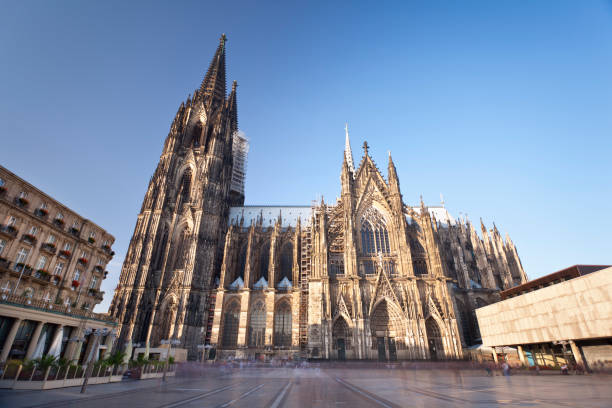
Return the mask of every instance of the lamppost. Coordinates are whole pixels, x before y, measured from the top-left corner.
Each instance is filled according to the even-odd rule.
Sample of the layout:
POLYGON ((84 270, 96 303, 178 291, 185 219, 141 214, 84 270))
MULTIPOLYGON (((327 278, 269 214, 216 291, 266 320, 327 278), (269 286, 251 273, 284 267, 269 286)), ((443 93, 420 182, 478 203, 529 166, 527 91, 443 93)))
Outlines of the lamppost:
POLYGON ((172 345, 180 345, 180 340, 176 339, 163 339, 165 340, 161 340, 161 344, 167 344, 169 345, 165 363, 164 368, 163 374, 162 381, 166 381, 166 375, 169 363, 170 354, 172 347, 172 345))
POLYGON ((89 378, 93 369, 93 356, 98 352, 100 335, 104 336, 108 334, 108 328, 100 329, 91 329, 87 328, 89 329, 85 329, 84 334, 86 336, 90 334, 94 336, 92 346, 89 354, 87 355, 86 360, 87 366, 83 383, 80 393, 85 393, 87 386, 89 378))

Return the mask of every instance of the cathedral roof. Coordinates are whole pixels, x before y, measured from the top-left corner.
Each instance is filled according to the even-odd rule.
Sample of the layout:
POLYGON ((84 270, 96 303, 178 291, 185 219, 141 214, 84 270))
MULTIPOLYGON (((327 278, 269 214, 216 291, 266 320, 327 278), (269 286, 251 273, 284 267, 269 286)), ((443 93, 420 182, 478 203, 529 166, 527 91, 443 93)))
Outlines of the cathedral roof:
POLYGON ((229 222, 232 224, 240 224, 241 218, 244 218, 243 226, 247 227, 258 222, 258 220, 261 216, 262 227, 274 226, 281 215, 281 227, 295 227, 299 218, 302 225, 309 225, 312 213, 312 206, 273 206, 271 205, 230 207, 229 216, 229 222))
MULTIPOLYGON (((447 220, 450 220, 451 225, 455 225, 456 223, 455 219, 453 218, 445 207, 439 206, 430 207, 426 207, 433 218, 434 216, 436 220, 446 226, 447 220)), ((420 214, 421 208, 417 206, 411 208, 418 214, 420 214)), ((408 222, 411 218, 407 215, 408 222)))

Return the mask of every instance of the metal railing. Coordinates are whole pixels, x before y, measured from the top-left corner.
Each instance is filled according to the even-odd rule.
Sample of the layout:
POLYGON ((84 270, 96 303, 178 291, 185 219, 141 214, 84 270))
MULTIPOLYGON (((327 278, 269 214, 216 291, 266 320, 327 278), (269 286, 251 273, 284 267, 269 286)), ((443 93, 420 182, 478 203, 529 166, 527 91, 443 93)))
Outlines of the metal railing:
POLYGON ((4 293, 5 294, 0 295, 0 303, 35 309, 43 311, 67 315, 68 316, 84 319, 90 319, 117 324, 116 323, 115 319, 105 314, 100 314, 85 310, 73 308, 69 305, 56 304, 49 301, 34 299, 23 296, 12 295, 4 293))

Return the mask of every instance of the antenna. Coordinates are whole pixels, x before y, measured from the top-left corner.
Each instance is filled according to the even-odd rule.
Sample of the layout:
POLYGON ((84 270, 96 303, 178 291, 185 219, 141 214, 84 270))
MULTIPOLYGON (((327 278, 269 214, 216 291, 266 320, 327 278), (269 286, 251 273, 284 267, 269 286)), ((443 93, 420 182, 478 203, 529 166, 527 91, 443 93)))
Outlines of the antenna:
POLYGON ((444 194, 440 193, 440 198, 442 207, 445 208, 445 202, 444 200, 443 195, 444 194))

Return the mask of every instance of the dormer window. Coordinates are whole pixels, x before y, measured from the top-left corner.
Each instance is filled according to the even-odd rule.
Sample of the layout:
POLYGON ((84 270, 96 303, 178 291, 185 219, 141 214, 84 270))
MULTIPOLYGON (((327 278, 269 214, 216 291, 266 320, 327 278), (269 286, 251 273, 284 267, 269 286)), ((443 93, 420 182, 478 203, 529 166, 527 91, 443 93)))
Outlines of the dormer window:
POLYGON ((59 220, 63 220, 64 217, 62 213, 60 212, 56 215, 56 219, 59 220))
POLYGON ((38 230, 38 228, 34 226, 32 226, 29 231, 29 234, 35 236, 37 234, 38 230))
POLYGON ((48 204, 46 202, 42 202, 44 203, 41 203, 40 209, 44 210, 48 209, 48 204))
POLYGON ((19 198, 24 199, 26 199, 28 195, 28 193, 24 191, 21 191, 19 194, 19 198))
POLYGON ((0 187, 4 186, 5 184, 5 180, 1 178, 0 179, 0 187))

